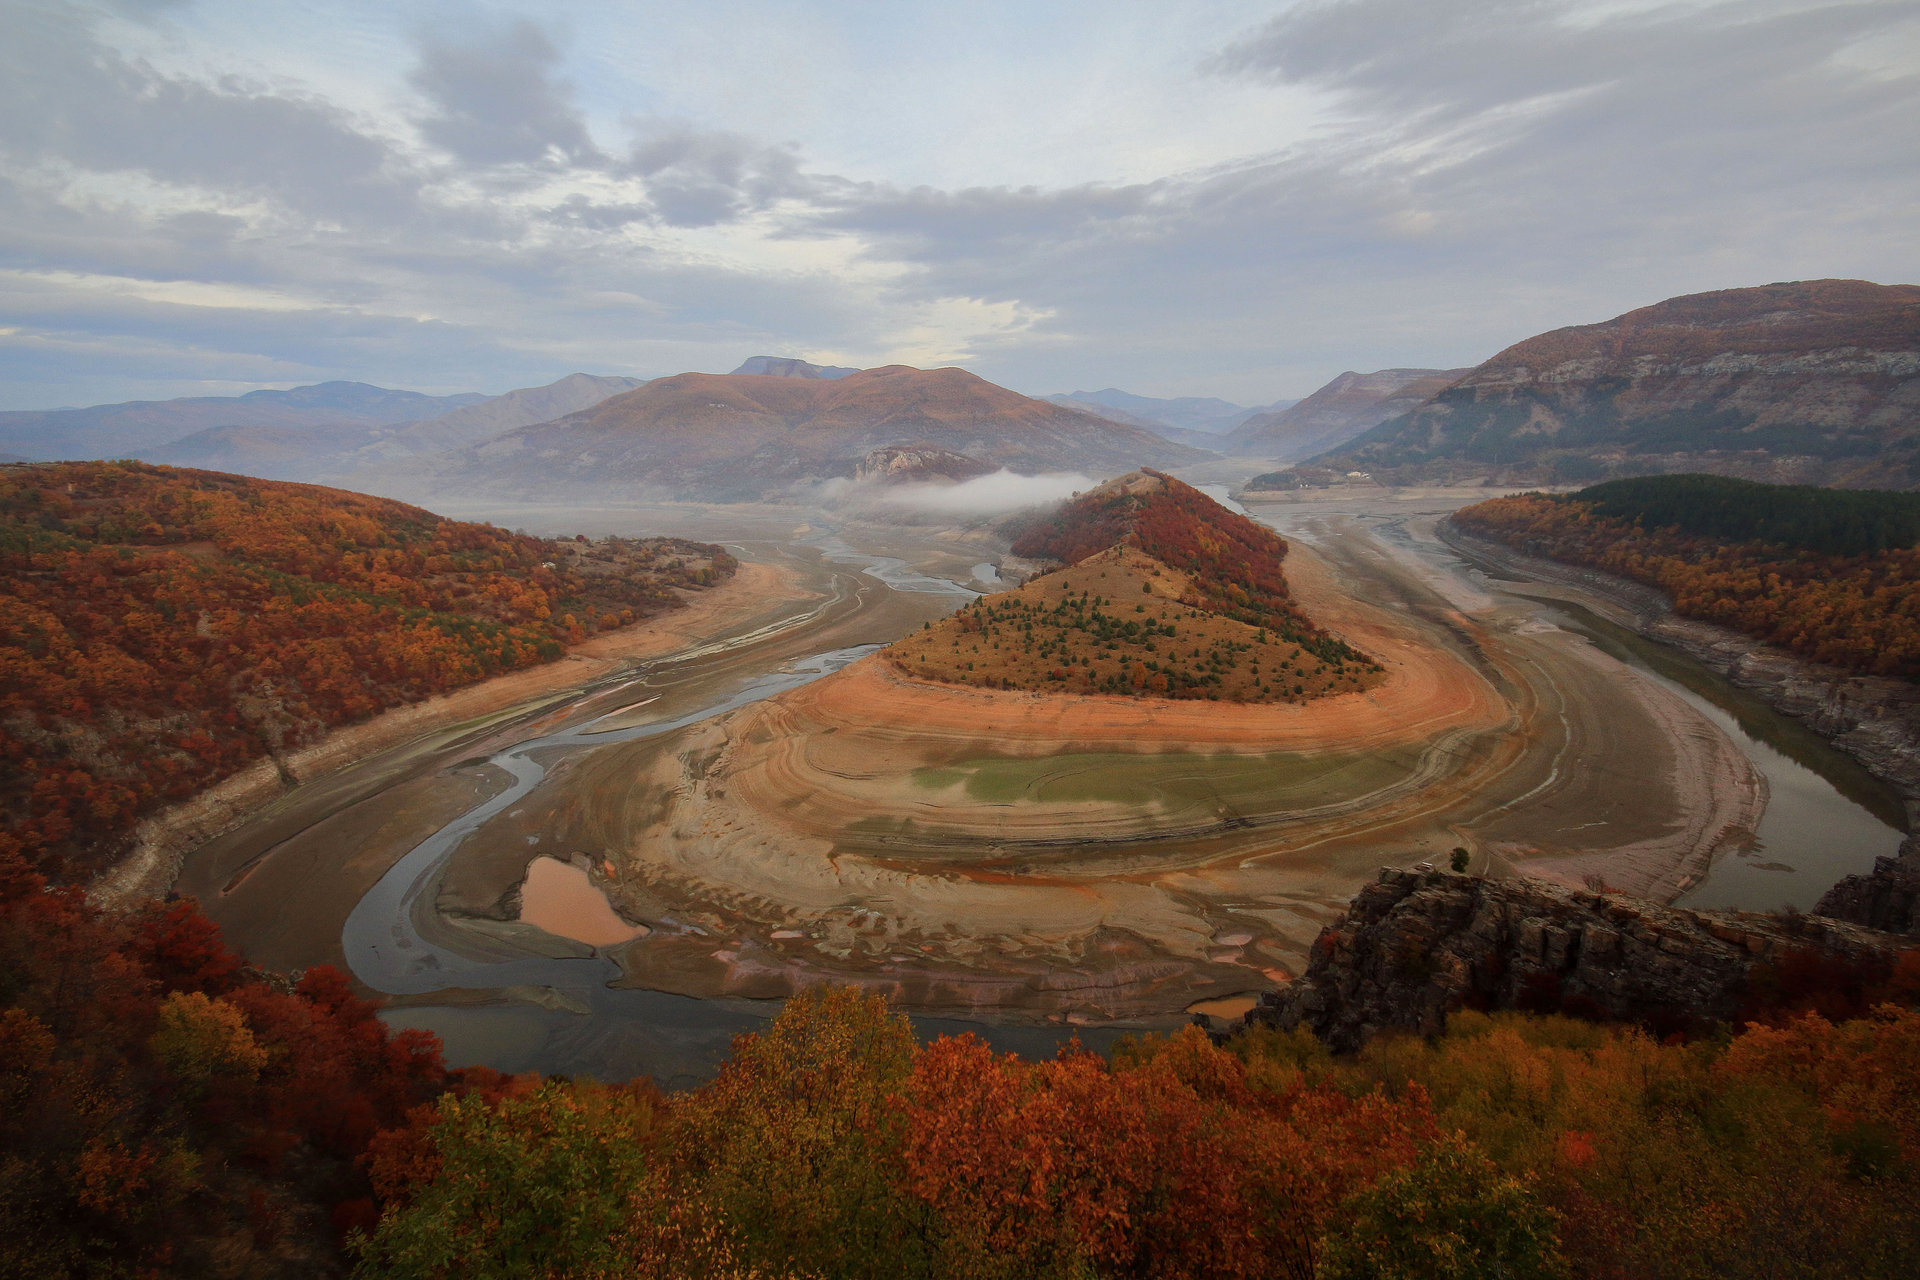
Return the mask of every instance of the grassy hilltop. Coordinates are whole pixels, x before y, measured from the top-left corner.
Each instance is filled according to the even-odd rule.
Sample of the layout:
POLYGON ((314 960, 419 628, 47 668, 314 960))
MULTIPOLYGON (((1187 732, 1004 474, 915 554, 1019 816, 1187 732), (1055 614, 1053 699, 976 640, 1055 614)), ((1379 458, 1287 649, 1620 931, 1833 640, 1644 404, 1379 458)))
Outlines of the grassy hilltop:
POLYGON ((898 668, 919 678, 998 689, 1255 702, 1290 702, 1366 688, 1383 673, 1370 658, 1317 628, 1291 598, 1281 566, 1288 548, 1280 537, 1171 477, 1146 470, 1102 485, 1025 530, 1013 545, 1016 554, 1063 564, 1016 589, 985 598, 897 643, 886 652, 898 668))

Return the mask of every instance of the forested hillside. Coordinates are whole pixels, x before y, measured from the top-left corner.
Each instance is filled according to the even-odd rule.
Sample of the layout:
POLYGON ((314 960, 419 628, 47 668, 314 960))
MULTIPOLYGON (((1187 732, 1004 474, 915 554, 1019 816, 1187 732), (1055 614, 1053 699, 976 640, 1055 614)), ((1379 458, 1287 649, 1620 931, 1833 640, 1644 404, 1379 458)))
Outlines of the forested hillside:
POLYGON ((1454 513, 1458 526, 1532 554, 1619 574, 1666 592, 1679 614, 1733 628, 1806 657, 1857 673, 1920 678, 1920 497, 1906 494, 1820 490, 1801 486, 1772 486, 1709 476, 1683 475, 1607 482, 1566 496, 1527 494, 1490 500, 1454 513))
POLYGON ((99 912, 73 890, 48 890, 11 855, 0 854, 0 1274, 41 1277, 257 1276, 727 1278, 1298 1280, 1685 1277, 1905 1277, 1920 1243, 1920 964, 1810 986, 1758 974, 1749 1024, 1684 1043, 1557 1016, 1458 1012, 1435 1039, 1384 1038, 1337 1058, 1307 1032, 1258 1029, 1218 1046, 1196 1029, 1033 1062, 995 1053, 972 1035, 918 1043, 904 1018, 848 990, 802 994, 762 1033, 741 1038, 710 1085, 665 1096, 646 1081, 618 1084, 443 1069, 433 1037, 389 1030, 332 969, 317 968, 293 984, 245 970, 191 903, 154 904, 130 916, 99 912))
POLYGON ((380 1146, 374 1169, 385 1212, 362 1261, 362 1276, 510 1275, 516 1257, 573 1276, 1247 1280, 1546 1280, 1551 1277, 1890 1277, 1907 1275, 1920 1237, 1920 1129, 1908 1099, 1920 1079, 1920 1015, 1891 1005, 1839 1025, 1810 1014, 1690 1046, 1556 1017, 1459 1013, 1443 1038, 1382 1040, 1353 1058, 1335 1059, 1307 1034, 1252 1033, 1219 1048, 1197 1030, 1034 1063, 994 1053, 971 1035, 917 1046, 904 1020, 845 992, 798 997, 767 1033, 743 1039, 713 1085, 665 1100, 631 1088, 523 1080, 501 1101, 450 1099, 380 1146))
POLYGON ((560 656, 567 644, 678 605, 677 588, 699 588, 729 574, 735 563, 720 549, 676 540, 553 542, 441 517, 397 502, 325 488, 131 463, 69 463, 0 467, 0 850, 15 849, 49 873, 73 877, 96 869, 141 814, 188 795, 266 753, 283 751, 386 708, 560 656))
POLYGON ((1227 509, 1193 487, 1155 471, 1145 470, 1108 482, 1016 530, 1012 551, 1017 556, 1072 565, 1121 542, 1186 575, 1186 601, 1250 625, 1270 627, 1290 638, 1316 636, 1317 631, 1292 602, 1283 569, 1289 545, 1270 529, 1227 509))
POLYGON ((1911 549, 1920 544, 1920 493, 1773 485, 1713 475, 1681 475, 1624 479, 1590 486, 1577 495, 1598 513, 1649 529, 1670 527, 1727 542, 1753 542, 1840 556, 1854 556, 1911 549))
POLYGON ((422 1032, 391 1033, 341 974, 322 965, 295 982, 246 970, 191 902, 151 903, 130 914, 102 913, 73 889, 46 891, 15 854, 0 851, 0 1275, 51 1280, 82 1277, 330 1276, 343 1272, 340 1242, 347 1231, 373 1226, 377 1213, 364 1161, 372 1141, 453 1084, 441 1063, 438 1041, 422 1032))
POLYGON ((920 678, 996 689, 1256 702, 1292 702, 1363 689, 1383 675, 1376 662, 1318 627, 1293 603, 1283 570, 1288 544, 1276 534, 1170 476, 1145 470, 1108 482, 1015 530, 1014 555, 1063 566, 1012 591, 992 595, 898 642, 886 652, 897 667, 920 678))

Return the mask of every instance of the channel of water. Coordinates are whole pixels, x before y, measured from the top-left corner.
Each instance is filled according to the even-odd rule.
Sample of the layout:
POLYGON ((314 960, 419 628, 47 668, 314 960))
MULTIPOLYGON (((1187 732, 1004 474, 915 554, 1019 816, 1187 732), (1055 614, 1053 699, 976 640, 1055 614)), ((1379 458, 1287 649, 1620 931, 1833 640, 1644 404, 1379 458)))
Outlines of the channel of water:
MULTIPOLYGON (((395 995, 445 994, 447 1001, 388 1009, 389 1023, 431 1030, 443 1037, 449 1062, 620 1079, 646 1074, 672 1087, 708 1077, 735 1036, 762 1026, 779 1002, 702 999, 607 985, 620 975, 616 962, 599 953, 557 959, 524 952, 487 959, 434 944, 420 934, 440 869, 464 838, 531 792, 561 755, 668 733, 824 676, 878 646, 864 646, 818 654, 748 680, 697 710, 669 720, 602 729, 597 721, 517 744, 488 760, 510 778, 510 786, 409 851, 355 908, 342 941, 354 972, 371 987, 395 995)), ((1892 852, 1900 840, 1901 805, 1887 788, 1822 739, 1681 656, 1570 603, 1523 596, 1524 583, 1495 580, 1442 546, 1424 544, 1391 527, 1374 529, 1474 586, 1526 601, 1545 619, 1582 636, 1693 704, 1735 742, 1769 780, 1771 799, 1753 846, 1721 859, 1682 905, 1761 910, 1808 906, 1840 876, 1869 868, 1875 856, 1892 852)), ((974 598, 979 591, 913 570, 904 560, 861 553, 834 536, 814 543, 830 561, 852 565, 894 590, 974 598)), ((1002 1050, 1045 1056, 1075 1031, 915 1017, 921 1035, 974 1031, 1002 1050)), ((1091 1047, 1106 1047, 1121 1033, 1110 1029, 1082 1029, 1076 1034, 1091 1047)), ((972 571, 981 585, 997 585, 991 564, 972 571)))
MULTIPOLYGON (((441 870, 466 837, 525 799, 564 755, 667 734, 827 675, 881 646, 863 645, 814 655, 751 678, 697 709, 671 719, 603 728, 621 711, 507 747, 485 761, 508 776, 508 786, 415 846, 356 904, 343 929, 342 946, 356 977, 376 990, 395 996, 446 996, 446 1003, 410 1003, 382 1011, 389 1025, 427 1029, 442 1037, 448 1063, 621 1079, 647 1075, 670 1087, 696 1083, 711 1075, 736 1035, 756 1029, 778 1010, 779 1001, 697 998, 607 985, 621 975, 616 961, 599 952, 557 958, 490 944, 491 956, 452 949, 426 938, 441 870)), ((1045 1057, 1075 1034, 1090 1047, 1107 1047, 1119 1031, 1007 1025, 918 1017, 912 1020, 921 1036, 974 1032, 1001 1050, 1045 1057)), ((852 565, 894 590, 971 599, 980 593, 956 583, 917 572, 901 559, 859 553, 835 537, 815 543, 830 561, 852 565)))
POLYGON ((1542 619, 1580 636, 1690 704, 1730 738, 1768 782, 1769 800, 1752 842, 1715 860, 1704 879, 1677 900, 1676 905, 1708 910, 1808 910, 1839 878, 1869 871, 1877 857, 1894 855, 1903 838, 1904 806, 1897 794, 1853 759, 1801 723, 1778 712, 1671 647, 1646 638, 1570 601, 1527 594, 1525 580, 1495 576, 1441 544, 1414 540, 1403 527, 1388 525, 1375 530, 1471 585, 1533 606, 1542 619))

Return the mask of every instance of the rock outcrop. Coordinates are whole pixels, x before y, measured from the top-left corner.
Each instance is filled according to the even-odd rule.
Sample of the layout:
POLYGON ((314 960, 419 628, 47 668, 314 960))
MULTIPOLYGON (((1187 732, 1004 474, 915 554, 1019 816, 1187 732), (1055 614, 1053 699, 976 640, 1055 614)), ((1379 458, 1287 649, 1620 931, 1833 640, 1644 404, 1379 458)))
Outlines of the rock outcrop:
POLYGON ((886 446, 869 452, 855 468, 854 479, 862 483, 900 484, 946 480, 958 481, 992 473, 995 469, 991 464, 929 444, 886 446))
POLYGON ((1303 978, 1265 996, 1246 1020, 1287 1029, 1305 1025, 1338 1051, 1351 1051, 1380 1032, 1438 1033, 1448 1013, 1461 1008, 1559 1010, 1596 1018, 1640 1022, 1658 1029, 1696 1028, 1739 1016, 1749 997, 1748 978, 1755 968, 1805 953, 1853 965, 1889 964, 1907 943, 1892 935, 1821 917, 1690 911, 1611 894, 1584 892, 1525 878, 1493 880, 1439 871, 1386 870, 1354 899, 1346 917, 1320 934, 1303 978))
POLYGON ((737 368, 731 371, 731 376, 766 376, 800 378, 814 380, 836 380, 860 371, 851 367, 822 366, 794 357, 762 356, 749 357, 737 368))
POLYGON ((1504 483, 1594 480, 1605 476, 1707 471, 1759 480, 1905 489, 1920 481, 1920 286, 1820 279, 1676 297, 1600 323, 1554 330, 1509 347, 1404 415, 1389 420, 1317 462, 1337 472, 1358 469, 1392 482, 1493 477, 1504 483))
POLYGON ((1920 858, 1910 853, 1898 858, 1879 858, 1870 874, 1848 876, 1839 882, 1822 897, 1815 908, 1815 914, 1841 920, 1893 934, 1920 939, 1920 858))

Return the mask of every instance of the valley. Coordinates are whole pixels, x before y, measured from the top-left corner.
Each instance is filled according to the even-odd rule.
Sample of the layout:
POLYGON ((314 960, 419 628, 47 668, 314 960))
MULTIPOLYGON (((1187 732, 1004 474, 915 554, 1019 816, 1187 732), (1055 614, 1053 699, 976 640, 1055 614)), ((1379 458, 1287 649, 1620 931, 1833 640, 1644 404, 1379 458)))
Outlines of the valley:
MULTIPOLYGON (((771 999, 824 979, 890 995, 934 1028, 960 1019, 1009 1047, 1181 1022, 1192 1007, 1228 1012, 1303 969, 1314 937, 1376 869, 1471 851, 1475 870, 1522 871, 1577 886, 1590 877, 1661 901, 1700 891, 1721 866, 1743 870, 1759 908, 1799 850, 1756 850, 1784 775, 1709 702, 1588 641, 1567 614, 1468 567, 1437 539, 1437 519, 1480 492, 1382 491, 1263 501, 1254 513, 1288 538, 1291 596, 1308 617, 1382 666, 1378 685, 1291 702, 1215 702, 991 689, 917 679, 874 651, 966 605, 1005 550, 980 529, 864 525, 794 508, 680 506, 595 512, 492 511, 531 528, 561 518, 719 539, 720 520, 758 535, 729 545, 752 588, 664 645, 593 670, 586 682, 441 728, 302 787, 191 856, 181 881, 251 959, 278 969, 344 961, 365 985, 395 997, 388 1019, 440 1032, 454 1060, 696 1079, 733 1034, 771 1013, 771 999)), ((1896 846, 1900 833, 1810 772, 1789 781, 1803 840, 1846 818, 1852 870, 1896 846)), ((1808 906, 1831 880, 1787 894, 1808 906)))

